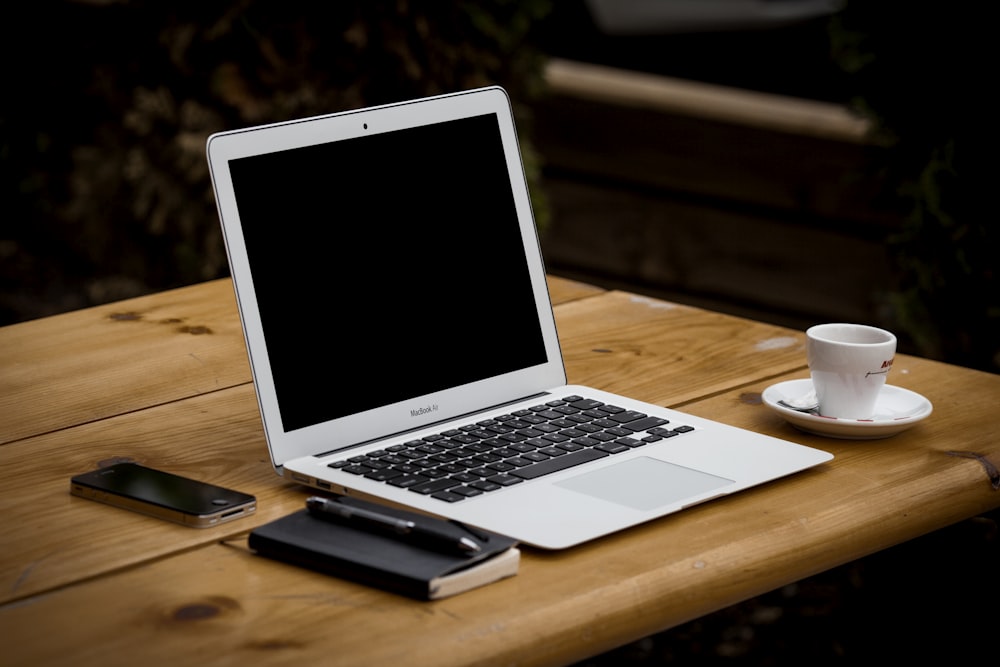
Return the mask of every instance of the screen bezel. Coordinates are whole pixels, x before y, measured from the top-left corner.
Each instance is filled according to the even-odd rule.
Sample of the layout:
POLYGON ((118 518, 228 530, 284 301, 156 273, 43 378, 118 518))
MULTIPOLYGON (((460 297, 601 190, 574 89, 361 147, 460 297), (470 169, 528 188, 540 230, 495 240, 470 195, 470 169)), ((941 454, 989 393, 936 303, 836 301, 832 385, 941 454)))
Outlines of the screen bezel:
POLYGON ((207 151, 223 232, 267 442, 275 469, 291 459, 345 448, 465 415, 491 406, 526 397, 566 382, 541 254, 509 99, 501 87, 491 87, 465 92, 217 134, 208 139, 207 151), (480 115, 496 113, 519 229, 526 253, 527 267, 539 319, 546 362, 531 367, 302 428, 287 430, 283 425, 252 272, 229 167, 229 160, 480 115), (420 411, 425 406, 436 406, 434 410, 420 411))

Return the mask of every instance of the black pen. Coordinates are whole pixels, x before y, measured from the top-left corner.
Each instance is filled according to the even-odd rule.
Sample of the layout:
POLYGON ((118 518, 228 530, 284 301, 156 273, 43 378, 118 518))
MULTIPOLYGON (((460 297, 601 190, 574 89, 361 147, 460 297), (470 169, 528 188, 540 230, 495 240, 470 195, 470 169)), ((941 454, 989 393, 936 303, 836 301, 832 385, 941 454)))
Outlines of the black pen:
POLYGON ((424 546, 449 553, 471 554, 480 551, 480 546, 474 541, 466 537, 458 537, 430 526, 423 526, 412 521, 391 516, 367 509, 344 504, 318 496, 311 496, 306 501, 307 508, 312 515, 323 519, 346 523, 357 523, 371 527, 381 531, 396 535, 424 546))

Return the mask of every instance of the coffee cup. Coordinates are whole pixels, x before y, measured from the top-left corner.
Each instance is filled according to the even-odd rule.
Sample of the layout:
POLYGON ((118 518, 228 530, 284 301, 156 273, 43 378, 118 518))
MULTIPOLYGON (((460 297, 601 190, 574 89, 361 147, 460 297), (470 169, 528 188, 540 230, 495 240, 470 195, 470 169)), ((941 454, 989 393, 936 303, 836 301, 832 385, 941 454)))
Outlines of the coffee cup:
POLYGON ((807 358, 812 380, 817 397, 819 414, 828 417, 863 420, 872 419, 879 394, 886 381, 894 359, 897 342, 895 335, 883 329, 860 324, 828 323, 810 327, 806 333, 807 358))

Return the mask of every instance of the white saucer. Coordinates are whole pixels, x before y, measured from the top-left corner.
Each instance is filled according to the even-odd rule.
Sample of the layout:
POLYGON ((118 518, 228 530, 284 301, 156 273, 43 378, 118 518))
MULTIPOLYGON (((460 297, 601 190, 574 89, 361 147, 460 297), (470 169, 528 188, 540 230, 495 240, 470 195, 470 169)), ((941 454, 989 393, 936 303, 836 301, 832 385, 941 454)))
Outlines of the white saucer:
POLYGON ((799 429, 810 433, 844 439, 863 440, 889 437, 909 428, 931 414, 932 408, 930 401, 921 395, 905 389, 889 385, 884 386, 877 400, 874 417, 870 420, 858 420, 827 417, 801 412, 781 405, 777 401, 794 399, 804 395, 812 389, 812 382, 809 378, 778 383, 767 388, 762 394, 764 404, 799 429))

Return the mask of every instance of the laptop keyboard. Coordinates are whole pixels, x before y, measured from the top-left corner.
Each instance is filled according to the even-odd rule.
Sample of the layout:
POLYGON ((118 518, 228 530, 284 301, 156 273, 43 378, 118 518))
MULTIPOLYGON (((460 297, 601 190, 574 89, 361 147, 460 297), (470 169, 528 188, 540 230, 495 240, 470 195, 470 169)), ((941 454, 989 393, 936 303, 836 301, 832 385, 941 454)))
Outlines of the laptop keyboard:
POLYGON ((467 498, 498 491, 516 484, 692 431, 694 427, 687 425, 673 425, 664 419, 576 395, 572 395, 522 410, 330 463, 329 467, 382 482, 447 502, 457 502, 467 498))

